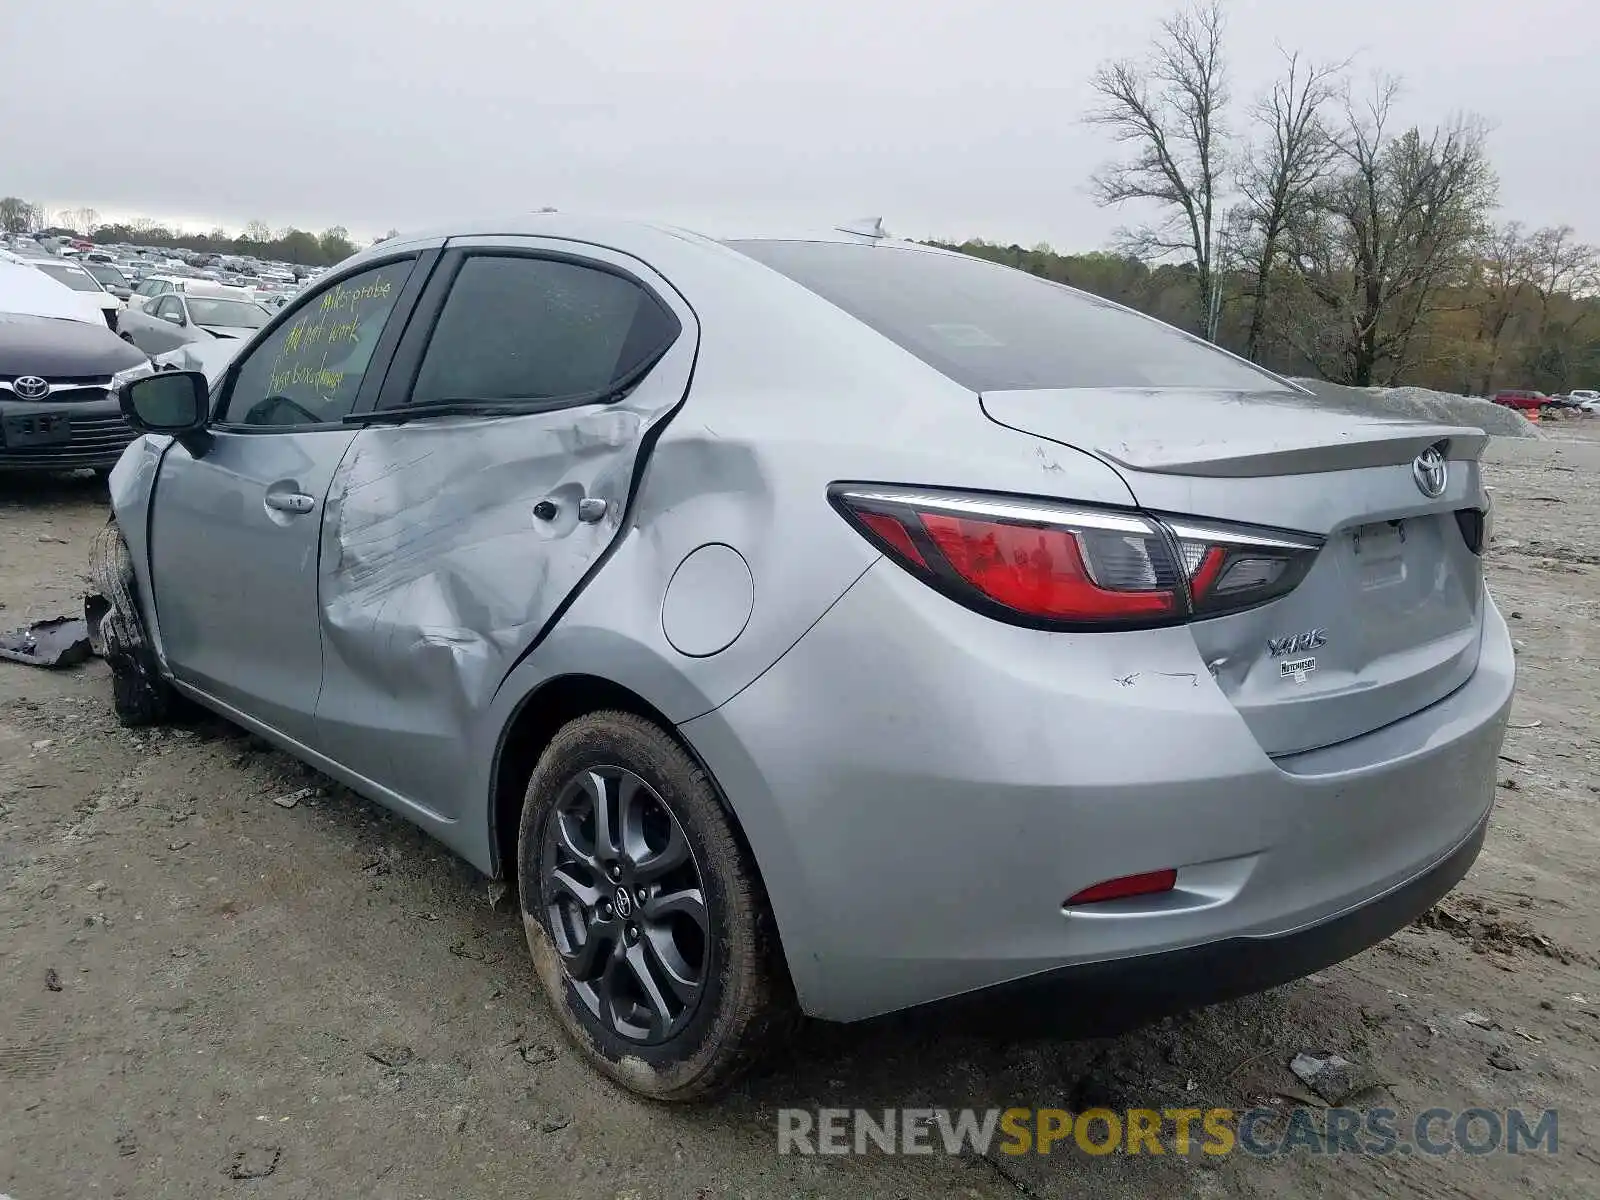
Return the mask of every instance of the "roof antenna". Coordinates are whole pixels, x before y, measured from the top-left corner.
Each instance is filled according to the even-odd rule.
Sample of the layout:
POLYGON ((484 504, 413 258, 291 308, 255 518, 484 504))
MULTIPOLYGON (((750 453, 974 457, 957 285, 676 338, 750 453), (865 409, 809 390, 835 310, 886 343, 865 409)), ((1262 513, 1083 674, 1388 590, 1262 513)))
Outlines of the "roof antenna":
POLYGON ((875 239, 883 239, 889 236, 883 227, 883 217, 871 217, 857 220, 835 227, 837 231, 859 236, 875 239))

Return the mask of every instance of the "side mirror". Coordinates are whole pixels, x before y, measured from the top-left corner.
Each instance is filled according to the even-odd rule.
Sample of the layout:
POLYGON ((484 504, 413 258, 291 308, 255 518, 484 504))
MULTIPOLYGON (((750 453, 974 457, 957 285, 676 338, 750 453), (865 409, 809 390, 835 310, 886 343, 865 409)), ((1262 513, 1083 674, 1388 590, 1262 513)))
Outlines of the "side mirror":
POLYGON ((182 326, 184 323, 184 319, 181 313, 176 313, 168 311, 158 314, 161 319, 173 324, 182 326))
POLYGON ((144 377, 123 385, 119 391, 119 403, 124 417, 139 432, 181 436, 201 431, 207 426, 209 415, 209 385, 204 374, 197 371, 169 371, 144 377))

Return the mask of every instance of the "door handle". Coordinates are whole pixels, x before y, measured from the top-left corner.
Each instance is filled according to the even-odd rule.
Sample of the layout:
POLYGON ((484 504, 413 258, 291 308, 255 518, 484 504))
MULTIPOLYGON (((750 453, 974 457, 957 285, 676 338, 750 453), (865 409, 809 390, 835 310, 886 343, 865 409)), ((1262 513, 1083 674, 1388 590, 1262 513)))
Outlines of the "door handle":
POLYGON ((312 496, 302 493, 268 493, 265 498, 265 503, 268 508, 292 514, 304 514, 312 511, 316 503, 312 496))
MULTIPOLYGON (((602 498, 585 496, 578 500, 576 511, 577 520, 584 523, 595 523, 601 520, 608 510, 608 502, 602 498)), ((538 521, 549 522, 555 520, 560 511, 560 505, 553 497, 547 497, 536 503, 532 510, 533 515, 538 521)))

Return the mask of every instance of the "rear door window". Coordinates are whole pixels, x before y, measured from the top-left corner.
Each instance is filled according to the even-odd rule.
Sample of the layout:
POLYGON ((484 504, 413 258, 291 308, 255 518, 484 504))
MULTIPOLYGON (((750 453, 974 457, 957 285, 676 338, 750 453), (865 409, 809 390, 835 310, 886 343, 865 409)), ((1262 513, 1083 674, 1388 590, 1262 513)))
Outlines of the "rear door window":
POLYGON ((468 402, 553 403, 593 396, 622 381, 638 377, 676 340, 680 322, 648 290, 630 278, 599 266, 551 258, 478 253, 463 260, 449 290, 420 365, 409 403, 468 402))
POLYGON ((957 383, 976 391, 1035 389, 1177 387, 1261 391, 1290 389, 1275 377, 1195 337, 1087 293, 970 256, 889 246, 797 241, 735 241, 731 246, 796 281, 910 352, 957 383))

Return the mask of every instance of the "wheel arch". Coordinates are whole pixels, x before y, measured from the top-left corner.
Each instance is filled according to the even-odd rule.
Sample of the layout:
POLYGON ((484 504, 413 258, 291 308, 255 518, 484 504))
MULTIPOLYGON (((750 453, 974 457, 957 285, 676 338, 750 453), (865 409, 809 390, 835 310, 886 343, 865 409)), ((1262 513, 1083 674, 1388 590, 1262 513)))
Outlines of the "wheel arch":
POLYGON ((760 860, 715 773, 672 721, 659 708, 632 689, 601 676, 574 672, 551 677, 524 696, 514 709, 497 742, 490 777, 488 838, 493 878, 514 884, 517 839, 522 806, 529 778, 545 748, 564 724, 591 713, 608 710, 630 712, 656 724, 703 770, 736 837, 765 892, 760 860))

